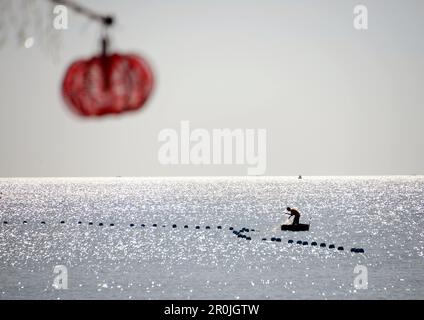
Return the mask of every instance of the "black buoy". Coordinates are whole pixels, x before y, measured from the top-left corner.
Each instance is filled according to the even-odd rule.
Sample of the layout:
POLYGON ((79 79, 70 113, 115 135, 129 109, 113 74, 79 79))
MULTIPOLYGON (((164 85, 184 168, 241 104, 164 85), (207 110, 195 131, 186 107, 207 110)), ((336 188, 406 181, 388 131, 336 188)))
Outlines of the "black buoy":
POLYGON ((87 224, 92 225, 93 225, 93 222, 90 222, 87 224))
POLYGON ((174 224, 173 223, 172 228, 177 228, 177 226, 178 225, 174 224))
POLYGON ((82 221, 78 221, 78 224, 82 224, 82 221))
POLYGON ((238 233, 238 238, 243 238, 243 235, 239 234, 238 233))
POLYGON ((217 226, 217 229, 222 229, 222 227, 221 226, 217 226))
POLYGON ((251 237, 246 237, 246 240, 251 240, 251 237))
POLYGON ((27 224, 27 221, 25 220, 24 219, 23 224, 27 224))
POLYGON ((206 226, 206 229, 210 229, 210 226, 206 226))
POLYGON ((315 242, 311 242, 311 246, 317 246, 317 242, 313 241, 315 242))
POLYGON ((229 230, 233 230, 235 228, 231 227, 230 226, 229 230))
POLYGON ((275 241, 276 239, 277 238, 273 237, 272 236, 271 241, 275 241))
POLYGON ((189 228, 188 225, 185 225, 184 228, 189 228))
POLYGON ((62 221, 59 222, 62 224, 64 224, 66 222, 62 220, 62 221))
POLYGON ((326 247, 326 244, 325 243, 321 243, 320 246, 321 247, 326 247))
POLYGON ((145 224, 141 224, 141 227, 145 227, 145 224))
POLYGON ((157 227, 157 224, 154 224, 151 226, 156 227, 157 227))
POLYGON ((45 224, 45 221, 41 221, 41 224, 45 224))
POLYGON ((103 226, 103 223, 100 223, 97 225, 102 226, 103 226))
POLYGON ((357 248, 356 251, 356 253, 364 253, 364 249, 362 248, 357 248))
POLYGON ((131 222, 130 227, 134 227, 134 224, 132 223, 131 222))
POLYGON ((277 243, 278 242, 281 242, 281 238, 276 238, 277 243))
POLYGON ((335 245, 334 244, 330 244, 329 247, 329 249, 334 249, 335 247, 335 245))
POLYGON ((262 241, 266 241, 268 239, 266 238, 262 238, 262 241))
POLYGON ((252 232, 255 232, 255 229, 251 229, 252 232))
POLYGON ((114 224, 112 223, 110 223, 110 226, 114 226, 114 224))
POLYGON ((7 221, 3 221, 3 224, 8 224, 8 222, 7 221))
POLYGON ((342 251, 344 250, 344 247, 343 246, 339 246, 337 249, 337 250, 342 251))
POLYGON ((289 241, 288 239, 288 243, 291 244, 294 242, 294 241, 290 239, 289 241))
POLYGON ((300 240, 299 240, 295 243, 300 244, 304 243, 300 240))
POLYGON ((351 247, 350 252, 356 252, 356 248, 352 248, 351 247))
POLYGON ((251 231, 247 228, 245 228, 245 231, 247 232, 251 231))
POLYGON ((238 235, 240 233, 234 230, 233 233, 233 234, 238 235))
POLYGON ((309 242, 305 241, 301 244, 305 246, 306 245, 308 245, 308 243, 309 242))
POLYGON ((167 227, 165 226, 167 225, 162 225, 163 228, 167 227))
POLYGON ((200 226, 197 226, 194 228, 199 229, 200 229, 200 226))

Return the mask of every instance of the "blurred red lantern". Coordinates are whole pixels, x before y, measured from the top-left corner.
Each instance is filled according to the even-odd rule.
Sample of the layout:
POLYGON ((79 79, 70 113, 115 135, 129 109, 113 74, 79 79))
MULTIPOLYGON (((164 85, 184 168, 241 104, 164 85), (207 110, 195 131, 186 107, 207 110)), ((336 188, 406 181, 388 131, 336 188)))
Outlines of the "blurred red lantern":
POLYGON ((104 46, 103 53, 88 60, 79 60, 73 63, 68 69, 64 78, 62 90, 63 96, 68 105, 79 114, 85 116, 100 116, 108 114, 117 114, 128 111, 137 110, 141 108, 148 98, 152 90, 153 84, 153 74, 147 62, 139 56, 135 55, 107 54, 104 46))

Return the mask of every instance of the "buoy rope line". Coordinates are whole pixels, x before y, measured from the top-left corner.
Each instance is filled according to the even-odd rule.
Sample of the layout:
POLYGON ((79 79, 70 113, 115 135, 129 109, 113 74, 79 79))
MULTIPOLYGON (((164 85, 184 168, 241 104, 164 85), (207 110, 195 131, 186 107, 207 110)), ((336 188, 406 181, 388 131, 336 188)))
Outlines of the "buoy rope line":
MULTIPOLYGON (((237 231, 232 226, 227 229, 231 231, 237 238, 244 239, 248 241, 252 240, 250 233, 258 231, 252 228, 243 228, 237 231)), ((293 245, 295 244, 305 246, 311 245, 309 246, 315 247, 326 248, 327 244, 323 242, 318 244, 316 241, 311 242, 299 240, 295 242, 293 239, 288 240, 288 244, 293 245)), ((105 223, 101 222, 95 223, 91 221, 85 223, 81 221, 77 221, 77 225, 81 225, 85 224, 90 225, 96 225, 102 227, 104 226, 115 227, 115 223, 105 223)), ((142 224, 138 225, 142 228, 146 228, 150 227, 155 228, 166 228, 168 225, 161 225, 156 223, 150 224, 152 225, 142 224)), ((268 240, 267 238, 260 239, 263 241, 278 242, 282 242, 282 239, 278 237, 272 237, 268 240)), ((202 229, 211 231, 212 227, 208 225, 202 228, 200 225, 195 225, 194 229, 198 230, 202 229)), ((363 248, 351 248, 350 251, 354 253, 363 253, 365 252, 363 248)), ((330 249, 336 249, 336 244, 331 244, 327 247, 330 249)), ((344 251, 344 246, 337 246, 337 251, 344 251)), ((173 223, 170 227, 173 229, 177 229, 178 225, 173 223)), ((130 223, 128 226, 132 228, 138 226, 134 223, 130 223)), ((223 230, 223 226, 219 225, 213 229, 223 230)), ((187 224, 180 228, 188 229, 191 227, 187 224)), ((61 220, 58 224, 66 224, 66 220, 61 220)), ((4 220, 2 225, 9 225, 8 221, 4 220)), ((22 224, 27 225, 28 221, 23 219, 22 224)), ((40 221, 39 223, 46 226, 46 221, 40 221)))

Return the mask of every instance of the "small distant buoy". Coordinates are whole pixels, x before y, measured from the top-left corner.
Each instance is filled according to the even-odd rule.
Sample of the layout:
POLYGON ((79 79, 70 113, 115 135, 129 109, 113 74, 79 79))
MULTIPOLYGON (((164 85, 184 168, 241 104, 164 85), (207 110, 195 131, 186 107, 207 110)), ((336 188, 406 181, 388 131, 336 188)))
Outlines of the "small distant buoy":
POLYGON ((229 230, 233 230, 235 228, 231 227, 230 226, 229 230))
POLYGON ((145 227, 145 224, 141 224, 141 227, 145 227))
POLYGON ((113 222, 112 224, 111 222, 110 226, 114 226, 113 222))
POLYGON ((199 229, 200 229, 200 226, 197 226, 194 228, 199 229))
POLYGON ((23 224, 27 224, 27 221, 25 220, 24 219, 23 224))
POLYGON ((305 241, 301 244, 305 246, 306 245, 308 245, 308 243, 309 242, 305 241))
POLYGON ((321 247, 326 247, 326 244, 325 243, 321 243, 320 246, 321 247))
POLYGON ((295 243, 299 244, 302 244, 303 242, 300 240, 295 243))
POLYGON ((45 224, 45 222, 43 221, 41 221, 41 224, 45 224))
POLYGON ((277 238, 273 237, 272 236, 271 241, 275 241, 276 239, 277 238))
POLYGON ((251 229, 252 232, 255 232, 255 229, 251 229))
POLYGON ((134 227, 134 224, 132 223, 131 222, 130 227, 134 227))
POLYGON ((266 241, 268 239, 266 238, 262 238, 262 241, 266 241))
POLYGON ((334 249, 335 247, 334 243, 333 245, 332 243, 330 246, 329 244, 329 249, 334 249))
POLYGON ((246 240, 251 240, 251 237, 246 237, 246 240))
POLYGON ((206 226, 206 229, 210 229, 210 226, 206 226))
POLYGON ((167 225, 162 225, 163 228, 167 227, 165 226, 167 225))
POLYGON ((291 244, 294 242, 294 241, 290 239, 289 241, 288 239, 288 243, 291 244))
POLYGON ((337 249, 337 250, 342 251, 344 250, 344 247, 343 246, 339 246, 337 249))
POLYGON ((313 241, 315 242, 311 242, 311 246, 317 246, 317 242, 313 241))
POLYGON ((251 231, 247 228, 245 228, 245 231, 247 232, 251 231))
POLYGON ((103 223, 100 223, 97 225, 102 226, 103 226, 103 223))
POLYGON ((177 226, 178 225, 174 224, 173 223, 172 228, 177 228, 177 226))
POLYGON ((217 226, 217 229, 222 229, 222 227, 221 226, 217 226))
POLYGON ((157 227, 157 224, 154 224, 151 226, 156 227, 157 227))
POLYGON ((64 224, 66 222, 62 220, 62 221, 59 222, 62 224, 64 224))
POLYGON ((364 253, 364 249, 362 248, 357 248, 356 251, 356 253, 364 253))
POLYGON ((93 225, 93 222, 90 222, 87 224, 92 225, 93 225))
POLYGON ((243 235, 239 234, 238 233, 238 238, 243 238, 243 235))
POLYGON ((78 221, 78 224, 82 224, 82 221, 78 221))
POLYGON ((234 234, 238 235, 240 233, 234 230, 233 233, 234 234))
POLYGON ((3 221, 3 224, 8 224, 8 222, 7 221, 3 221))
POLYGON ((351 247, 350 252, 356 252, 356 248, 352 248, 351 247))
POLYGON ((188 225, 185 225, 184 228, 188 228, 188 225))
POLYGON ((281 238, 276 238, 277 243, 278 242, 281 242, 281 238))

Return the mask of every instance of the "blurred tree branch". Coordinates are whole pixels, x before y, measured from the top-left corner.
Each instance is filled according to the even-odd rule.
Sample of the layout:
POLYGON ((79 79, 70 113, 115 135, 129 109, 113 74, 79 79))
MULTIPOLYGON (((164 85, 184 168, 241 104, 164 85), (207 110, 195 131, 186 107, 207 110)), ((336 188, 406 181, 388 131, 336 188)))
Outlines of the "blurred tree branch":
POLYGON ((71 0, 48 0, 51 2, 57 4, 63 5, 73 10, 78 13, 83 15, 89 18, 90 19, 97 21, 101 23, 105 26, 111 26, 114 22, 114 17, 110 15, 103 15, 96 12, 86 7, 82 6, 75 1, 71 0))

